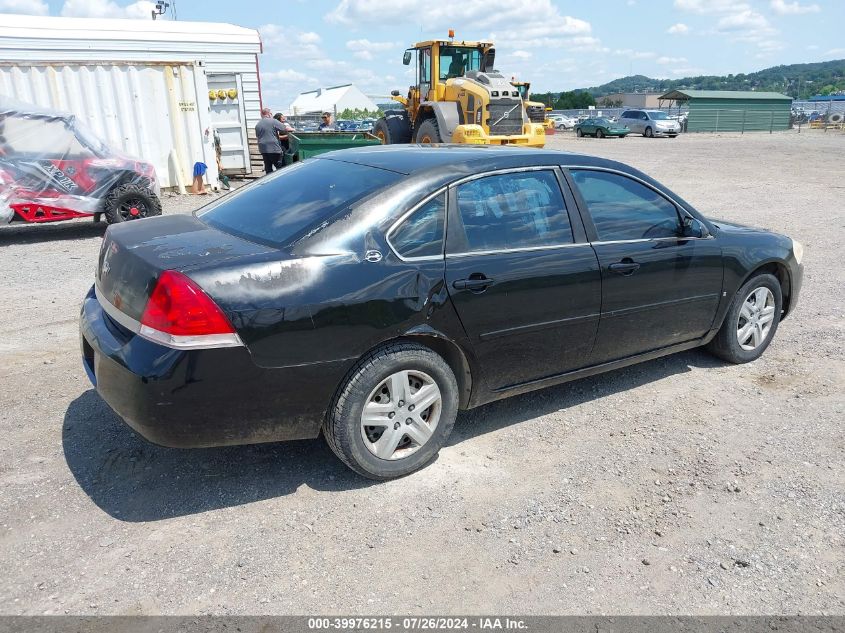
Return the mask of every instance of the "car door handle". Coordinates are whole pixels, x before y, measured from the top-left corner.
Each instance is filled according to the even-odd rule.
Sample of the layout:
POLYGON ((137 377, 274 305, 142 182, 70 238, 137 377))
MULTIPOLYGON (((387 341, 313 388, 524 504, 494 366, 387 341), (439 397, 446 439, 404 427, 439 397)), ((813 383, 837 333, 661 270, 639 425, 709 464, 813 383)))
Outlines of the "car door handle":
POLYGON ((452 287, 458 290, 481 290, 485 289, 495 281, 493 279, 481 276, 482 277, 472 277, 465 279, 454 280, 452 287))
POLYGON ((621 275, 627 276, 631 275, 640 268, 640 264, 634 262, 628 258, 626 258, 620 262, 611 264, 607 267, 610 271, 621 275))

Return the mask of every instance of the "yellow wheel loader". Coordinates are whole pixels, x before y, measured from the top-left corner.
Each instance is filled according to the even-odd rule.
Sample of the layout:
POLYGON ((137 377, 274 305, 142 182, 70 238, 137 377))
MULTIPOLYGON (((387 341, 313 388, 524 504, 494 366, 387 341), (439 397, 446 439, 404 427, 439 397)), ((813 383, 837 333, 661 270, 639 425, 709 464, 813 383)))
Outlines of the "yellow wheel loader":
POLYGON ((530 82, 519 82, 512 79, 511 85, 517 89, 524 104, 528 118, 531 122, 544 124, 544 126, 548 126, 548 120, 546 115, 547 107, 541 102, 530 100, 530 82))
POLYGON ((449 31, 449 40, 433 40, 418 43, 404 52, 403 63, 408 66, 414 61, 417 82, 410 87, 405 97, 397 90, 392 91, 392 98, 404 107, 387 111, 374 125, 373 133, 385 144, 410 143, 458 143, 504 145, 509 144, 542 148, 545 143, 545 133, 542 122, 534 122, 529 117, 519 90, 494 69, 495 49, 491 42, 454 41, 454 31, 449 31))

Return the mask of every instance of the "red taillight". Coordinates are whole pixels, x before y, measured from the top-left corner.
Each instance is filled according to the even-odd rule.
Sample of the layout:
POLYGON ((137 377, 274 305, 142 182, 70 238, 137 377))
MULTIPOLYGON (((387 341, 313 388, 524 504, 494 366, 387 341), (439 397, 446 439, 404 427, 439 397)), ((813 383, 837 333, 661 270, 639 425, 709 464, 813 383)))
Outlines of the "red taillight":
POLYGON ((141 325, 172 336, 198 336, 218 334, 232 334, 236 332, 221 310, 196 284, 183 274, 173 271, 163 271, 148 301, 141 319, 141 325))

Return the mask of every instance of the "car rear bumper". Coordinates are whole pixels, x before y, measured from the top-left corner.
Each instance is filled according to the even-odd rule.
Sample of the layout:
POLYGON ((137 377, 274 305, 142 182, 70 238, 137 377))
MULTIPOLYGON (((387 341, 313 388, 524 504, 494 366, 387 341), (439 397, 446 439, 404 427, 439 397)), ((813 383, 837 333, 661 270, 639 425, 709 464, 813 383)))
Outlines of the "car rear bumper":
POLYGON ((80 337, 85 370, 100 395, 127 424, 151 442, 170 447, 191 448, 313 438, 317 436, 336 387, 348 369, 350 362, 322 363, 285 368, 262 368, 254 364, 246 347, 211 349, 177 350, 150 341, 128 331, 106 314, 91 288, 83 302, 80 319, 80 337))

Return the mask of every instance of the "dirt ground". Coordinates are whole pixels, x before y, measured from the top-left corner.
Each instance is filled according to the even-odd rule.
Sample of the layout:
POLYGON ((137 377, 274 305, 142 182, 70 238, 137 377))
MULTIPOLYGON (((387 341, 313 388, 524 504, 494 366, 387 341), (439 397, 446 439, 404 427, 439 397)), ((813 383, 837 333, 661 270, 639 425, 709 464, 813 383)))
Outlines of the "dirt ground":
MULTIPOLYGON (((430 467, 399 481, 375 485, 346 470, 321 441, 188 451, 159 448, 138 437, 112 413, 90 386, 79 358, 77 323, 80 300, 90 285, 103 227, 80 221, 52 226, 3 227, 0 235, 0 614, 390 614, 447 613, 589 614, 845 614, 845 318, 843 253, 845 134, 683 135, 676 139, 577 139, 565 133, 549 138, 551 147, 620 159, 652 174, 708 215, 782 231, 805 243, 805 278, 801 301, 761 360, 746 366, 728 366, 696 350, 461 413, 450 443, 430 467)), ((199 203, 198 198, 165 198, 165 213, 186 212, 199 203)))

